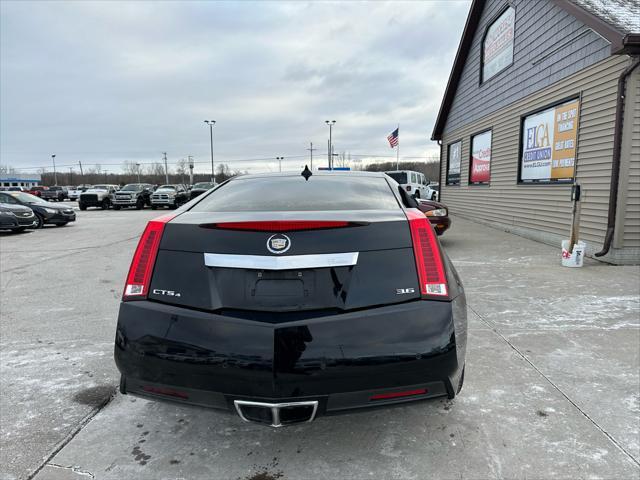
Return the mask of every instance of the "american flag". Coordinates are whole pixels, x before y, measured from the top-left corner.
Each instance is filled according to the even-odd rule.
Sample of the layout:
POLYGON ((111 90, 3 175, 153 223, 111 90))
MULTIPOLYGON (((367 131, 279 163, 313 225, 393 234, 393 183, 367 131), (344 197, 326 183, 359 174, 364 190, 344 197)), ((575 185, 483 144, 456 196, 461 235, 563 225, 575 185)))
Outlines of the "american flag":
POLYGON ((389 142, 391 148, 394 148, 398 146, 399 140, 399 128, 397 128, 386 138, 389 142))

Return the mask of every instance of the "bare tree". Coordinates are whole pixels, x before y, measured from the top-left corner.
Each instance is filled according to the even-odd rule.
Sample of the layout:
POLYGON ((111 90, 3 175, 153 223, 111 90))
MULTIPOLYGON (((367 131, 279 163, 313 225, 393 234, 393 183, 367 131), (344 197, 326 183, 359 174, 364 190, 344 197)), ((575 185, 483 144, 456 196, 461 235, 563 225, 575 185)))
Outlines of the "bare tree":
POLYGON ((0 165, 0 174, 4 175, 15 174, 17 173, 16 169, 13 166, 6 164, 2 165, 0 165))
POLYGON ((339 167, 349 167, 350 165, 350 153, 347 158, 347 153, 343 151, 343 152, 339 154, 335 162, 334 166, 339 167))
POLYGON ((180 183, 183 184, 185 183, 185 175, 187 172, 188 166, 188 162, 183 158, 176 162, 177 167, 176 168, 176 175, 180 176, 180 183))
POLYGON ((158 184, 164 183, 165 173, 164 165, 159 162, 154 162, 146 166, 147 174, 150 178, 150 182, 158 184))
POLYGON ((233 176, 230 169, 228 165, 224 163, 218 163, 216 166, 216 173, 215 177, 216 179, 216 183, 220 183, 225 181, 233 176))

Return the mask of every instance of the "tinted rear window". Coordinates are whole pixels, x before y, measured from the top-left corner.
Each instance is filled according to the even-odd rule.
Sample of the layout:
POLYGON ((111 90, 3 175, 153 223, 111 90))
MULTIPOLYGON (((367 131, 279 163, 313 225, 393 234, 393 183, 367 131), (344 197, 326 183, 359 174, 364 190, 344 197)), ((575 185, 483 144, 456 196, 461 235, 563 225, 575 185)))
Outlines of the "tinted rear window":
POLYGON ((408 183, 407 178, 407 174, 404 172, 393 172, 391 173, 387 173, 390 177, 400 184, 404 184, 408 183))
POLYGON ((302 176, 250 178, 233 180, 221 186, 193 207, 190 211, 227 212, 271 211, 312 211, 335 210, 381 210, 396 209, 400 206, 384 177, 344 176, 312 176, 307 182, 302 176))

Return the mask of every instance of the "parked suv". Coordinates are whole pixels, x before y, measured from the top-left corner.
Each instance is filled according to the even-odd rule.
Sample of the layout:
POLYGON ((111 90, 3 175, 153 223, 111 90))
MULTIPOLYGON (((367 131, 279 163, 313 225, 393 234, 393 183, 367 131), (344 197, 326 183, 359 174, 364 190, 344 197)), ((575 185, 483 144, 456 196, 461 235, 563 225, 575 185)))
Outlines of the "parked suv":
POLYGON ((114 185, 95 185, 79 196, 79 206, 80 210, 85 210, 89 207, 99 207, 103 209, 108 209, 112 203, 112 198, 118 188, 114 185))
POLYGON ((187 191, 183 185, 161 185, 151 196, 151 208, 154 209, 166 206, 170 208, 176 208, 187 202, 189 199, 187 191))
POLYGON ((68 191, 66 187, 56 186, 52 186, 45 190, 41 191, 41 198, 50 201, 61 201, 65 200, 68 196, 68 191))
POLYGON ((385 173, 395 180, 407 192, 417 198, 429 198, 427 186, 430 183, 422 173, 414 171, 389 171, 385 173))
POLYGON ((439 199, 439 183, 430 183, 428 186, 428 196, 427 198, 431 200, 438 201, 439 199))
POLYGON ((153 185, 149 184, 128 184, 115 193, 113 203, 113 209, 118 210, 123 207, 134 207, 139 210, 144 208, 145 205, 151 206, 151 195, 153 191, 153 185))

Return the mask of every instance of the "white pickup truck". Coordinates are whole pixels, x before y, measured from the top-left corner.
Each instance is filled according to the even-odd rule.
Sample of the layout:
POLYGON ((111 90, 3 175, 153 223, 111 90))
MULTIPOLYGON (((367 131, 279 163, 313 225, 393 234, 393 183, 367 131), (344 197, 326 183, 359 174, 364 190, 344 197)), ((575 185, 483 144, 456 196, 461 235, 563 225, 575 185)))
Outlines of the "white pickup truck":
POLYGON ((95 185, 81 193, 78 201, 80 210, 85 210, 89 207, 99 207, 104 210, 109 208, 112 204, 113 196, 118 189, 118 185, 95 185))

